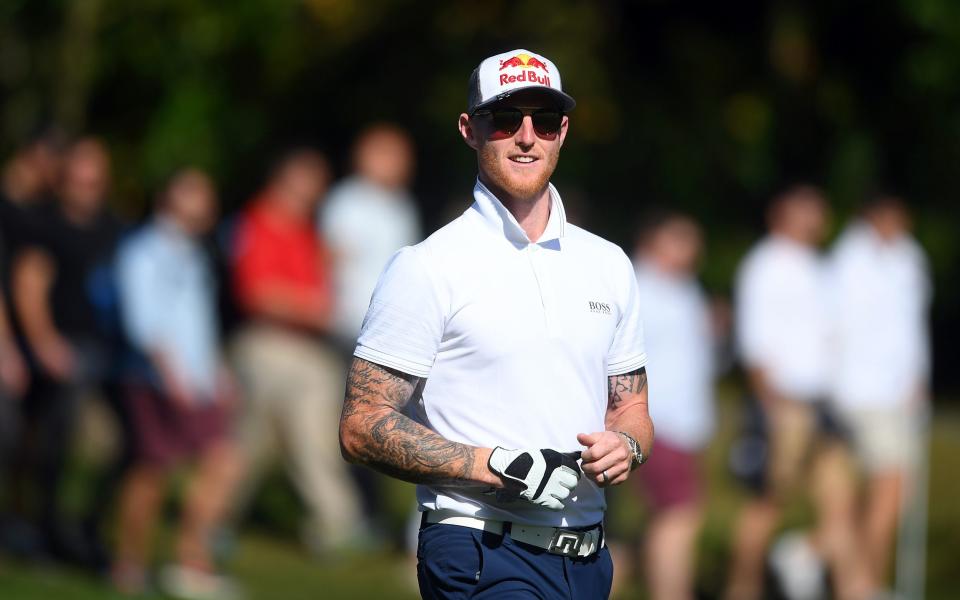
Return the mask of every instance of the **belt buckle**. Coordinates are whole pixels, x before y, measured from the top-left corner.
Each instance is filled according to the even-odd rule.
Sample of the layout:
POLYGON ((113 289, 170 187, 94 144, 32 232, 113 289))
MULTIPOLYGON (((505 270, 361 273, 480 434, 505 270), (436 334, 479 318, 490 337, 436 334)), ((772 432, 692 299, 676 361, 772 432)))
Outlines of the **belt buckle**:
POLYGON ((571 557, 577 557, 582 544, 585 537, 588 532, 557 529, 552 539, 548 548, 548 552, 555 554, 571 557))

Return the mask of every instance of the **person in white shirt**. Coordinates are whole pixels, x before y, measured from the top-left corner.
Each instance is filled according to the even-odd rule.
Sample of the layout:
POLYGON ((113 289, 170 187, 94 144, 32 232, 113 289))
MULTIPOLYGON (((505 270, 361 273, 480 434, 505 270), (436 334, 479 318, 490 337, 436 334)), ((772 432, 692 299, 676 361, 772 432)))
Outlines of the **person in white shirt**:
POLYGON ((381 277, 366 315, 349 375, 339 433, 344 457, 416 484, 423 517, 417 554, 420 589, 425 598, 473 597, 604 598, 609 594, 613 563, 603 541, 604 486, 622 484, 651 448, 653 429, 647 410, 646 378, 639 297, 631 263, 620 248, 567 222, 559 193, 549 182, 566 135, 573 99, 562 91, 557 66, 541 55, 519 50, 486 58, 470 77, 467 110, 458 118, 461 137, 477 154, 479 174, 474 190, 475 202, 464 214, 417 245, 398 251, 381 277))
POLYGON ((639 491, 648 498, 652 514, 647 528, 644 561, 651 598, 655 600, 681 600, 694 598, 695 544, 702 518, 703 482, 700 466, 700 453, 712 437, 715 421, 713 385, 715 336, 708 302, 695 274, 702 247, 701 229, 690 217, 676 213, 667 213, 651 219, 641 231, 634 257, 644 325, 644 340, 650 368, 657 375, 649 383, 650 411, 657 433, 650 462, 638 474, 639 491))
POLYGON ((731 600, 762 598, 763 567, 768 543, 779 522, 783 506, 800 491, 803 476, 810 474, 809 492, 816 508, 818 526, 808 542, 832 569, 836 598, 863 598, 866 592, 865 574, 856 552, 853 524, 854 489, 845 483, 848 455, 841 439, 824 430, 824 401, 828 392, 831 355, 829 339, 829 299, 823 263, 817 249, 826 232, 828 206, 820 190, 804 184, 789 189, 774 199, 768 214, 770 233, 745 256, 737 275, 735 295, 735 322, 739 353, 751 388, 764 414, 768 439, 764 490, 748 500, 735 527, 732 568, 725 597, 731 600))
POLYGON ((910 235, 910 219, 904 203, 896 197, 882 196, 867 206, 862 217, 848 226, 835 244, 830 257, 831 288, 835 299, 835 349, 833 397, 851 437, 860 465, 868 477, 866 508, 861 517, 861 546, 868 559, 875 586, 884 585, 901 507, 903 480, 918 459, 920 423, 927 407, 930 370, 928 321, 931 287, 924 251, 910 235))
POLYGON ((422 239, 416 204, 408 189, 414 170, 414 147, 408 134, 398 127, 387 124, 376 124, 365 129, 354 142, 353 157, 354 174, 336 185, 328 195, 320 215, 319 227, 333 255, 335 286, 334 333, 342 342, 350 344, 351 351, 356 340, 373 291, 379 276, 391 256, 402 247, 414 244, 422 239))

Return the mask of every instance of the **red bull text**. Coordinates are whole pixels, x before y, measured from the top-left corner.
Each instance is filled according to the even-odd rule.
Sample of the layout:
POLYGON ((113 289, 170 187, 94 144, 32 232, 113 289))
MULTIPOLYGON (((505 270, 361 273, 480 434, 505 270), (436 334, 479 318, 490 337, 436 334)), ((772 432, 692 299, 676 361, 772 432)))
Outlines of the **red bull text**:
POLYGON ((533 71, 523 71, 517 75, 500 74, 499 79, 500 85, 505 85, 509 83, 520 82, 526 82, 535 83, 550 87, 550 80, 548 76, 539 76, 533 71))
POLYGON ((505 60, 501 60, 500 67, 500 71, 513 67, 520 67, 522 70, 518 75, 500 74, 499 79, 500 85, 505 85, 509 83, 522 82, 536 83, 541 85, 550 86, 550 81, 548 75, 538 75, 530 69, 536 69, 541 70, 545 73, 549 73, 549 68, 544 62, 533 56, 525 54, 520 54, 505 60))

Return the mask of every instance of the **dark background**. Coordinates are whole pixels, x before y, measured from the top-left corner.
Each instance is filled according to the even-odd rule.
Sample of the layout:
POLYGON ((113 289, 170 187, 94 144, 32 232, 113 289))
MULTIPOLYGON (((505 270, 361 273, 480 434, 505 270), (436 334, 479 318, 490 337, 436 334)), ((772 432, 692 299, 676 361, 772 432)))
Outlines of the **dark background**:
POLYGON ((555 181, 578 222, 627 247, 638 216, 653 205, 686 209, 706 224, 709 246, 702 277, 713 292, 728 293, 736 262, 762 231, 764 206, 773 192, 803 178, 824 186, 834 206, 836 230, 874 189, 889 189, 903 195, 914 211, 918 237, 930 255, 936 290, 934 310, 935 388, 941 400, 960 391, 953 340, 960 335, 960 250, 956 194, 960 187, 960 6, 955 0, 919 0, 719 3, 712 1, 585 2, 468 0, 442 1, 237 0, 229 3, 182 0, 5 0, 0 5, 0 156, 4 156, 42 127, 55 124, 70 132, 104 135, 116 161, 113 206, 132 219, 142 214, 157 183, 174 168, 189 163, 209 169, 217 177, 228 212, 253 194, 271 157, 285 144, 308 142, 325 147, 341 173, 346 169, 350 139, 363 125, 386 118, 408 127, 417 141, 419 164, 415 189, 430 231, 467 204, 476 166, 456 132, 456 119, 465 102, 467 76, 483 57, 521 47, 548 55, 560 68, 564 87, 579 101, 555 181))

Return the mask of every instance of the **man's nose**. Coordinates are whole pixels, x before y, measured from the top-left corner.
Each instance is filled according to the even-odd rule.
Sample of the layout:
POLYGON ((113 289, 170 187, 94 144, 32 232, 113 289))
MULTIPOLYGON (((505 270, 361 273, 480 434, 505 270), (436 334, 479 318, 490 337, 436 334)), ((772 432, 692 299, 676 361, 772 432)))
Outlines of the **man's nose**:
POLYGON ((523 120, 520 127, 515 135, 515 140, 518 145, 528 147, 533 146, 536 140, 536 134, 533 125, 531 115, 524 115, 523 120))

